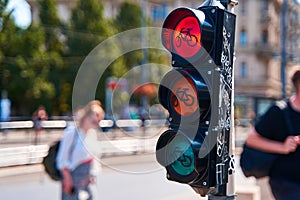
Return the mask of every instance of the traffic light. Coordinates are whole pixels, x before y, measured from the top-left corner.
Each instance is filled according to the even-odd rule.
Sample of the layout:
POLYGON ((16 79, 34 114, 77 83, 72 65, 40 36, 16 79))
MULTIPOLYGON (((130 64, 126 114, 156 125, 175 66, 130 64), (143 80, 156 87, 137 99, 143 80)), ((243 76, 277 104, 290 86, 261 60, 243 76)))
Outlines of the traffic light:
POLYGON ((235 26, 235 15, 217 6, 204 6, 197 9, 187 8, 178 8, 171 12, 167 17, 163 25, 162 34, 162 42, 165 48, 171 53, 173 69, 166 74, 162 80, 159 89, 159 100, 162 106, 169 111, 169 128, 159 138, 156 148, 156 157, 158 162, 166 168, 168 180, 188 184, 197 192, 203 196, 219 187, 223 187, 228 181, 228 168, 230 160, 229 151, 229 140, 231 120, 231 102, 233 63, 233 54, 235 26))

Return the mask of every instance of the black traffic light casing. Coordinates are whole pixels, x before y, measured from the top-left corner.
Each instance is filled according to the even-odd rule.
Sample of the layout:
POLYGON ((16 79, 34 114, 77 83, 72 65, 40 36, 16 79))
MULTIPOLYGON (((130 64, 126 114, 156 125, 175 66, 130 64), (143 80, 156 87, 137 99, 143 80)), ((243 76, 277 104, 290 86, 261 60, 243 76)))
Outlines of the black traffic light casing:
POLYGON ((226 184, 228 180, 229 150, 229 139, 231 120, 231 96, 233 73, 233 60, 235 25, 235 15, 215 6, 205 6, 197 9, 179 8, 171 12, 164 22, 162 33, 163 44, 172 56, 172 70, 166 74, 161 83, 159 90, 159 101, 169 112, 169 129, 162 134, 157 143, 156 152, 157 162, 166 167, 168 180, 189 184, 196 191, 202 195, 206 195, 211 188, 226 184))

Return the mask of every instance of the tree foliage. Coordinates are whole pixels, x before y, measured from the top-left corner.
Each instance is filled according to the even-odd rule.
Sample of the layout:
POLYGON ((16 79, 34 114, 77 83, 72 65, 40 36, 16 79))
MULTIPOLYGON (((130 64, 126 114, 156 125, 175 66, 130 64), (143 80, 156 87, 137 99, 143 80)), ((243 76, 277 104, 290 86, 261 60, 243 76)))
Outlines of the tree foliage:
POLYGON ((110 28, 107 22, 103 16, 103 5, 99 4, 99 0, 78 0, 76 7, 72 11, 70 22, 70 31, 67 32, 67 39, 68 53, 73 56, 86 56, 93 48, 110 35, 110 28))
POLYGON ((61 34, 60 28, 61 24, 58 14, 56 2, 55 0, 40 0, 39 3, 39 7, 40 13, 39 11, 40 17, 40 22, 45 32, 45 46, 47 51, 52 52, 62 53, 63 51, 63 44, 59 38, 61 34))
POLYGON ((1 64, 1 71, 3 71, 1 89, 8 91, 9 98, 11 98, 14 106, 18 109, 14 110, 16 114, 27 114, 34 109, 33 107, 54 97, 55 92, 53 84, 48 80, 49 68, 45 62, 48 58, 45 51, 43 50, 43 46, 45 39, 43 30, 37 25, 32 24, 28 29, 24 30, 16 26, 12 20, 8 18, 0 34, 0 36, 3 41, 1 48, 2 55, 1 64))
POLYGON ((70 101, 66 100, 68 99, 62 97, 71 95, 71 91, 63 89, 68 82, 68 80, 62 79, 61 76, 66 70, 66 66, 63 59, 64 53, 64 45, 61 39, 59 39, 63 37, 62 28, 62 23, 59 18, 58 13, 57 5, 55 0, 39 0, 39 11, 40 24, 45 34, 45 42, 44 40, 45 53, 44 68, 48 68, 49 72, 48 75, 48 79, 53 85, 55 90, 55 94, 53 99, 49 99, 48 105, 52 108, 53 113, 57 114, 61 114, 66 112, 70 110, 70 101))
MULTIPOLYGON (((113 35, 127 30, 141 27, 150 23, 142 14, 140 6, 135 4, 125 2, 121 4, 120 11, 114 19, 109 20, 104 17, 104 9, 102 3, 97 0, 78 0, 71 14, 70 20, 67 24, 63 24, 60 20, 56 3, 56 0, 39 0, 39 23, 34 22, 28 28, 24 29, 17 26, 11 16, 11 11, 7 11, 8 0, 0 0, 0 91, 5 89, 8 93, 8 97, 12 100, 12 114, 30 116, 34 109, 40 105, 44 105, 50 114, 55 115, 64 114, 72 109, 72 93, 74 81, 79 68, 88 54, 98 45, 107 38, 113 35)), ((105 95, 105 82, 107 77, 111 76, 120 77, 132 68, 143 63, 145 56, 141 50, 137 50, 120 56, 121 49, 117 41, 113 41, 104 48, 98 50, 99 58, 114 59, 110 66, 102 66, 102 62, 98 63, 96 70, 100 71, 106 69, 98 84, 96 97, 104 103, 105 95)), ((149 50, 146 55, 147 62, 161 63, 166 61, 162 57, 161 52, 149 50)))
POLYGON ((132 29, 141 27, 142 19, 142 13, 141 8, 139 5, 127 2, 125 2, 121 4, 119 13, 118 14, 116 17, 115 22, 115 24, 119 31, 124 31, 132 29))

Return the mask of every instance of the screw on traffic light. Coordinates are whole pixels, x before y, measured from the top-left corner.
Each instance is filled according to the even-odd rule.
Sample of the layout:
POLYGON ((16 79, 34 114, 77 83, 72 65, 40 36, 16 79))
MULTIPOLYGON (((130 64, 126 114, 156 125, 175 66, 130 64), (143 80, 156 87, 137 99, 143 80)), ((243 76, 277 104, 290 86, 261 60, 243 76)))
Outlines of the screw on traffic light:
POLYGON ((226 193, 226 184, 228 180, 228 168, 230 160, 229 151, 229 140, 231 120, 231 101, 232 83, 235 22, 235 15, 217 6, 204 6, 197 9, 181 8, 176 9, 168 15, 163 25, 162 34, 162 43, 172 56, 172 63, 173 69, 166 74, 162 80, 159 89, 159 100, 163 107, 169 111, 169 129, 160 136, 156 148, 156 157, 158 162, 166 168, 168 179, 174 181, 190 185, 194 190, 203 196, 209 193, 220 194, 226 193))

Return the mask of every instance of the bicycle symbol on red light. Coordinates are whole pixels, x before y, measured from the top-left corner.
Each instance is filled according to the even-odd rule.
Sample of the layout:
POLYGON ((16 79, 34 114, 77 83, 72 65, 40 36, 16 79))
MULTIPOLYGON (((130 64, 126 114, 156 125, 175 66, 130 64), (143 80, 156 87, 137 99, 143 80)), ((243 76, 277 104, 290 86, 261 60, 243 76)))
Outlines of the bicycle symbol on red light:
POLYGON ((182 40, 188 44, 188 46, 193 47, 198 43, 198 40, 196 36, 192 34, 191 33, 192 28, 181 28, 180 32, 176 37, 176 47, 180 47, 182 43, 182 40))

